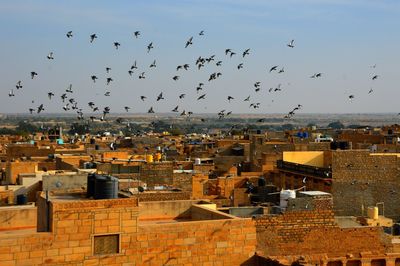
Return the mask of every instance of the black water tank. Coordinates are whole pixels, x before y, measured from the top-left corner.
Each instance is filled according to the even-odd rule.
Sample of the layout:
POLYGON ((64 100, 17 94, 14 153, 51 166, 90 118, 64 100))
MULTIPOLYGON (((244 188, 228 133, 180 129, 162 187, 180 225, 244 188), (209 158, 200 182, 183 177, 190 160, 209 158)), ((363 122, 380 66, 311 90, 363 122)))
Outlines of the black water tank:
POLYGON ((266 181, 264 177, 265 176, 260 176, 258 180, 258 186, 261 187, 265 186, 266 185, 266 181))
POLYGON ((99 148, 100 146, 96 144, 95 146, 95 150, 99 150, 99 148))
POLYGON ((87 177, 87 197, 93 197, 94 195, 95 188, 95 184, 96 174, 92 173, 89 173, 87 177))
POLYGON ((96 143, 96 139, 95 138, 91 138, 90 140, 90 144, 95 144, 96 143))
POLYGON ((17 196, 17 204, 19 205, 23 205, 27 204, 28 201, 27 196, 28 195, 22 194, 18 195, 17 196))
POLYGON ((113 199, 118 198, 118 179, 114 177, 108 176, 101 176, 97 175, 95 181, 95 185, 94 198, 97 199, 113 199))

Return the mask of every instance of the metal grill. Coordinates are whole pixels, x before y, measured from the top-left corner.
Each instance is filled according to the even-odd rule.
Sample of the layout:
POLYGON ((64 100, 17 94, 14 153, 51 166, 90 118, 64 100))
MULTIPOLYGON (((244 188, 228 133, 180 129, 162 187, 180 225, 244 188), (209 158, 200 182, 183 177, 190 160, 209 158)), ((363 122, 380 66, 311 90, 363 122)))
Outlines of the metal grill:
POLYGON ((94 254, 97 255, 112 254, 119 253, 119 235, 117 234, 115 235, 111 235, 95 236, 94 239, 94 254))

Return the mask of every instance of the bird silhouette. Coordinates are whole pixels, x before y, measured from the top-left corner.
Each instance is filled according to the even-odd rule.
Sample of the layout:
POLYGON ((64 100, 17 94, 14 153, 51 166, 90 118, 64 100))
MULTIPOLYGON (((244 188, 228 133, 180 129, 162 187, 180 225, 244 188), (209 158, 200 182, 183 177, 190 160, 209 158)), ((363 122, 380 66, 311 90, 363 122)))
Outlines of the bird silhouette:
POLYGON ((67 38, 72 38, 73 36, 73 32, 72 31, 68 31, 66 34, 67 38))
POLYGON ((109 85, 111 81, 112 83, 113 79, 110 77, 109 76, 106 80, 106 84, 109 85))
POLYGON ((378 75, 374 75, 372 78, 372 80, 376 80, 379 76, 378 75))
POLYGON ((179 75, 178 77, 177 75, 172 78, 175 82, 176 81, 179 79, 179 75))
POLYGON ((269 71, 269 72, 276 71, 278 67, 276 64, 275 66, 271 67, 269 71))
POLYGON ((145 79, 145 72, 143 72, 139 75, 139 79, 145 79))
POLYGON ((92 74, 91 78, 94 83, 96 82, 96 79, 98 79, 97 76, 93 75, 92 74))
POLYGON ((54 94, 53 92, 48 92, 47 94, 49 99, 51 100, 51 97, 55 95, 54 94))
POLYGON ((16 86, 17 90, 22 88, 23 86, 22 87, 22 82, 20 81, 19 80, 16 84, 16 86))
POLYGON ((232 52, 233 51, 229 48, 227 49, 225 49, 225 55, 227 55, 227 54, 232 52))
POLYGON ((140 98, 143 102, 147 97, 145 96, 140 96, 140 98))
POLYGON ((284 67, 282 67, 278 72, 279 74, 284 72, 284 67))
POLYGON ((231 103, 229 102, 235 98, 231 96, 230 96, 227 97, 229 103, 231 103))
POLYGON ((198 100, 205 99, 206 94, 203 94, 196 99, 198 100))
POLYGON ((249 54, 250 49, 246 49, 242 54, 243 59, 246 55, 250 55, 249 54))
POLYGON ((73 93, 72 88, 72 84, 70 84, 66 90, 67 93, 73 93))
POLYGON ((287 45, 288 47, 293 48, 294 48, 294 40, 292 39, 287 45))
POLYGON ((240 63, 237 67, 237 68, 239 71, 242 67, 243 69, 243 63, 240 63))
POLYGON ((32 108, 27 109, 29 110, 30 114, 34 114, 32 113, 36 110, 32 108))
POLYGON ((250 95, 243 100, 245 101, 249 101, 250 99, 250 95))
POLYGON ((150 42, 147 46, 147 53, 149 53, 151 49, 155 48, 154 47, 152 42, 150 42))
POLYGON ((110 96, 110 92, 108 91, 104 93, 104 96, 110 96))
POLYGON ((185 47, 186 48, 190 45, 194 44, 192 43, 193 37, 190 37, 188 41, 186 42, 185 47))
POLYGON ((156 102, 157 101, 164 99, 162 91, 157 97, 157 98, 156 102))
POLYGON ((15 96, 13 89, 12 88, 8 94, 9 97, 11 97, 15 96))
POLYGON ((39 74, 35 73, 37 72, 32 71, 31 74, 31 79, 32 79, 39 74))
POLYGON ((141 35, 140 32, 141 31, 135 31, 134 33, 134 37, 137 38, 141 35))
POLYGON ((184 98, 186 94, 180 94, 179 97, 179 99, 183 99, 184 98))
POLYGON ((38 114, 45 110, 43 104, 40 104, 37 109, 37 112, 38 114))
POLYGON ((108 72, 112 69, 110 67, 106 67, 106 73, 110 73, 108 72))
POLYGON ((368 92, 368 94, 371 94, 373 91, 372 87, 368 92))
POLYGON ((96 34, 92 34, 91 36, 90 34, 90 43, 94 43, 93 42, 97 37, 97 35, 96 34))
POLYGON ((216 66, 221 66, 222 65, 222 61, 218 61, 217 63, 216 61, 216 66))
POLYGON ((153 107, 150 107, 149 111, 148 109, 148 113, 154 113, 154 111, 153 107))
POLYGON ((47 55, 47 59, 52 60, 54 59, 53 54, 53 52, 51 52, 47 55))
POLYGON ((171 111, 174 112, 178 112, 178 110, 179 106, 177 106, 171 111))
POLYGON ((118 42, 114 42, 114 45, 117 50, 121 44, 118 42))
POLYGON ((200 36, 203 36, 204 35, 204 31, 202 29, 199 33, 200 36))
POLYGON ((151 68, 155 68, 156 66, 156 60, 154 60, 150 65, 149 67, 151 68))
POLYGON ((135 60, 133 65, 132 65, 130 69, 133 70, 138 68, 137 65, 137 64, 136 60, 135 60))

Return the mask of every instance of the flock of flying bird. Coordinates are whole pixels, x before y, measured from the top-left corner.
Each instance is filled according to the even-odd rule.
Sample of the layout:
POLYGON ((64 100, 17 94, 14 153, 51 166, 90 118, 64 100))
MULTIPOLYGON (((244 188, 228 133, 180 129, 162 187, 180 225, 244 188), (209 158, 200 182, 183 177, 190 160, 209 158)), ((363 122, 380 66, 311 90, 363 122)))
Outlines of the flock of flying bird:
MULTIPOLYGON (((66 111, 74 110, 77 114, 78 120, 84 120, 84 115, 83 110, 73 96, 72 84, 70 84, 60 96, 63 104, 62 109, 66 111)), ((111 108, 107 106, 101 109, 95 102, 91 101, 87 103, 93 114, 88 118, 92 121, 97 120, 104 121, 108 113, 109 115, 111 108), (98 111, 102 114, 98 117, 95 115, 98 111)), ((199 70, 209 64, 214 64, 219 68, 223 62, 216 59, 216 55, 212 55, 208 57, 199 56, 195 61, 195 67, 199 70)), ((137 75, 139 80, 146 79, 146 71, 140 71, 137 62, 135 60, 126 73, 131 76, 137 75)), ((225 51, 225 56, 229 57, 238 56, 243 59, 250 54, 250 48, 246 49, 238 55, 234 50, 228 47, 225 51)), ((205 83, 199 82, 196 88, 197 97, 196 101, 201 101, 206 99, 207 93, 202 93, 205 83)), ((179 110, 179 103, 170 111, 178 113, 182 116, 190 117, 193 113, 193 111, 179 110)), ((270 73, 275 73, 280 74, 286 72, 283 66, 274 65, 268 69, 270 73)), ((30 113, 42 113, 45 109, 45 105, 42 103, 35 107, 28 108, 30 113)), ((283 117, 290 120, 295 114, 295 112, 301 109, 302 105, 298 104, 283 117)), ((249 103, 249 108, 257 109, 260 108, 261 102, 250 102, 250 95, 242 100, 249 103)), ((214 72, 209 75, 208 82, 218 79, 222 76, 222 72, 214 72)), ((233 111, 222 110, 217 113, 219 119, 228 117, 233 111)), ((186 63, 176 67, 176 72, 187 71, 190 69, 190 65, 186 63)), ((282 91, 281 83, 274 87, 269 88, 267 92, 272 93, 282 91)), ((254 84, 254 93, 261 91, 261 82, 257 80, 254 84)), ((165 100, 164 93, 160 92, 156 98, 156 102, 165 100)), ((193 36, 186 41, 184 47, 189 48, 193 43, 193 36)), ((90 43, 94 43, 98 37, 97 34, 91 34, 89 39, 90 43)), ((46 56, 49 61, 55 60, 54 53, 52 51, 46 56)), ((315 79, 321 78, 323 74, 318 72, 309 77, 315 79)), ((15 86, 17 91, 23 88, 22 81, 18 81, 15 86)), ((105 79, 106 85, 110 85, 114 80, 111 76, 105 79)), ((152 41, 147 46, 147 53, 150 53, 154 46, 152 41)), ((295 48, 295 41, 291 40, 286 46, 289 48, 295 48)), ((136 30, 133 34, 134 39, 140 38, 141 32, 136 30)), ((37 72, 33 71, 29 74, 32 80, 38 76, 37 72)), ((91 75, 90 78, 94 84, 99 79, 96 75, 91 75)), ((67 31, 66 36, 69 40, 74 36, 72 31, 67 31)), ((50 91, 47 94, 49 100, 56 96, 54 92, 50 91)), ((149 66, 150 69, 158 67, 155 59, 149 66)), ((235 99, 232 95, 228 95, 226 99, 230 103, 235 99)), ((16 96, 13 88, 8 95, 10 98, 16 96)), ((156 113, 152 105, 147 111, 147 113, 156 113)), ((180 79, 180 75, 173 75, 172 80, 177 81, 180 79)), ((119 42, 114 42, 113 45, 118 50, 121 45, 119 42)), ((139 99, 144 102, 148 97, 142 94, 139 99)), ((111 71, 111 67, 106 66, 105 70, 108 75, 111 71)), ((240 62, 237 66, 238 70, 242 69, 244 64, 240 62)), ((183 93, 179 95, 179 99, 184 99, 187 94, 183 93)), ((128 106, 124 106, 124 109, 127 113, 132 108, 128 106)), ((347 97, 351 101, 356 97, 352 94, 347 97)), ((112 92, 106 91, 103 96, 110 96, 112 92)), ((371 80, 376 80, 379 76, 374 74, 371 80)), ((204 36, 204 31, 199 31, 198 36, 204 36)), ((256 122, 264 122, 264 119, 260 119, 256 122)), ((370 89, 368 94, 372 93, 374 89, 370 89)), ((375 64, 372 68, 376 68, 375 64)))

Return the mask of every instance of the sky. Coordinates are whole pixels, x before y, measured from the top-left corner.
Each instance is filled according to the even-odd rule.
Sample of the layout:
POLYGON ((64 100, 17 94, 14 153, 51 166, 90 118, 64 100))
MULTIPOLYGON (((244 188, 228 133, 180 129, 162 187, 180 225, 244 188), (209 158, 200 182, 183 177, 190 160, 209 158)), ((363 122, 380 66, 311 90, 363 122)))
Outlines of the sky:
POLYGON ((44 105, 46 113, 62 113, 64 104, 60 97, 71 83, 73 92, 67 96, 76 100, 85 113, 92 112, 87 103, 93 101, 101 110, 108 105, 113 113, 125 112, 124 106, 129 106, 132 113, 145 113, 151 106, 156 112, 169 112, 178 105, 178 109, 200 113, 215 113, 224 109, 233 113, 287 113, 299 104, 303 106, 299 113, 400 113, 399 100, 400 54, 398 50, 400 39, 400 0, 262 0, 114 1, 88 0, 84 1, 2 0, 0 4, 0 74, 0 113, 29 113, 28 109, 44 105), (215 60, 198 70, 195 64, 196 58, 215 56, 215 60), (127 72, 135 60, 138 68, 131 77, 127 72), (208 82, 210 73, 221 72, 223 76, 208 82), (176 70, 177 65, 190 64, 189 70, 176 70), (227 47, 237 53, 231 57, 224 54, 227 47), (260 102, 260 109, 249 108, 250 103, 260 102), (256 93, 253 83, 261 82, 261 90, 256 93), (97 33, 98 38, 91 44, 89 35, 97 33), (268 71, 276 65, 285 72, 268 71), (185 48, 186 41, 193 36, 193 44, 185 48), (147 45, 152 41, 154 48, 147 54, 147 45), (243 59, 242 52, 249 48, 251 53, 243 59), (197 93, 196 86, 204 82, 203 90, 197 93), (162 92, 165 100, 156 101, 157 95, 162 92), (14 87, 20 79, 23 87, 18 90, 14 87), (113 77, 113 82, 106 86, 106 77, 113 77), (39 73, 33 80, 30 76, 31 70, 39 73), (323 73, 320 78, 309 78, 315 73, 323 73), (73 38, 67 39, 66 33, 73 30, 73 38), (282 91, 268 92, 279 85, 282 91), (293 39, 295 47, 291 48, 286 45, 293 39), (138 30, 142 34, 135 39, 133 33, 138 30), (145 72, 146 79, 138 79, 141 72, 145 72), (50 100, 47 96, 48 91, 56 95, 50 100), (45 58, 51 51, 55 60, 45 58), (93 74, 99 78, 94 84, 91 78, 93 74), (197 101, 198 96, 205 93, 205 99, 197 101), (113 42, 118 42, 122 45, 116 50, 113 42), (148 68, 155 59, 157 67, 148 68), (223 61, 221 67, 214 64, 219 60, 223 61), (12 88, 15 96, 7 96, 12 88), (113 69, 107 75, 105 67, 113 69), (142 95, 148 98, 144 101, 139 100, 142 95), (179 74, 179 81, 171 79, 179 74), (242 70, 236 67, 243 62, 242 70), (177 96, 187 94, 182 100, 177 96), (378 75, 378 79, 372 80, 373 75, 378 75), (243 101, 249 95, 251 101, 243 101), (235 98, 228 102, 227 96, 235 98), (110 96, 103 96, 109 90, 110 96), (349 95, 355 95, 350 102, 349 95), (197 34, 203 30, 204 36, 197 34))

